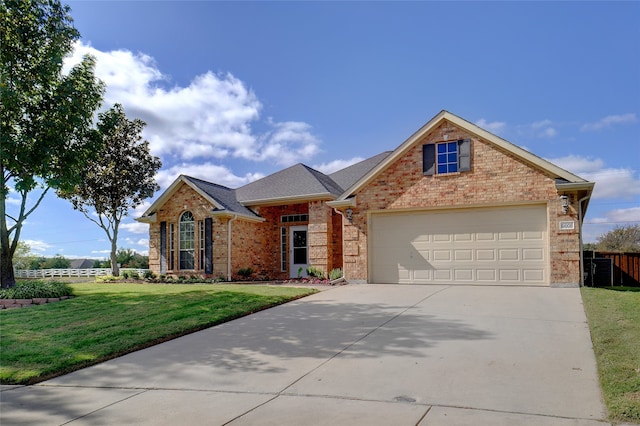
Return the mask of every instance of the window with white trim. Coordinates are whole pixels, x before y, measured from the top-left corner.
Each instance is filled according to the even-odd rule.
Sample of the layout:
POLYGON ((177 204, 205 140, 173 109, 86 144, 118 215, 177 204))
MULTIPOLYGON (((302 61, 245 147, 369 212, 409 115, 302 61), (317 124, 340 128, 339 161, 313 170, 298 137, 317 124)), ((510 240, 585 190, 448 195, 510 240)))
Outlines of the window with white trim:
POLYGON ((187 211, 182 214, 179 221, 179 269, 183 270, 194 269, 195 265, 195 225, 194 218, 191 212, 187 211))
POLYGON ((447 174, 461 172, 470 171, 470 139, 460 139, 460 140, 449 142, 442 142, 434 144, 427 144, 423 145, 423 174, 428 175, 447 174))
POLYGON ((286 272, 287 268, 287 228, 285 227, 281 227, 281 270, 282 272, 286 272))

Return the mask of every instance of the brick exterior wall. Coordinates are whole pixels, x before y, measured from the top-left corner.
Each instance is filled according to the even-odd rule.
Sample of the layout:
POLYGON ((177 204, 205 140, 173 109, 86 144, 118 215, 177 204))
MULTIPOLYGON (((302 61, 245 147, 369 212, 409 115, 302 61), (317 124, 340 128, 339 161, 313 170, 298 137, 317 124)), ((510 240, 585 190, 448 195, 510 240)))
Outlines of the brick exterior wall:
MULTIPOLYGON (((157 211, 157 221, 149 225, 149 267, 155 274, 160 274, 160 222, 167 222, 167 263, 170 258, 169 250, 170 224, 174 224, 174 261, 173 268, 168 263, 166 274, 173 275, 204 275, 204 271, 199 268, 200 242, 198 232, 198 223, 211 215, 212 205, 187 185, 183 184, 165 204, 157 211), (195 268, 191 270, 178 270, 179 252, 179 220, 184 211, 189 211, 193 214, 196 225, 195 232, 195 268)), ((227 273, 227 219, 213 217, 212 224, 213 256, 213 277, 226 277, 227 273)))
POLYGON ((149 234, 150 240, 149 255, 150 269, 160 275, 160 222, 167 222, 167 260, 169 264, 170 224, 174 225, 174 263, 172 268, 168 264, 166 275, 192 275, 205 276, 204 271, 199 267, 200 243, 198 236, 198 223, 208 217, 212 217, 213 263, 213 277, 228 278, 228 237, 229 221, 231 221, 231 271, 232 279, 239 279, 238 271, 242 268, 251 268, 254 272, 253 279, 285 279, 290 277, 290 234, 289 229, 293 226, 308 226, 309 264, 328 272, 335 267, 341 267, 342 261, 341 216, 335 212, 322 201, 277 206, 255 207, 254 210, 266 221, 262 222, 249 221, 240 217, 234 220, 229 217, 219 217, 210 215, 213 207, 195 191, 184 183, 163 206, 157 213, 157 219, 155 223, 150 224, 149 234), (196 225, 195 269, 179 270, 178 265, 178 234, 180 217, 187 210, 193 214, 196 225), (281 216, 309 214, 309 221, 281 222, 281 216), (285 266, 283 271, 281 239, 281 228, 285 228, 286 241, 285 266))
MULTIPOLYGON (((353 281, 368 281, 367 248, 368 212, 382 210, 427 209, 494 206, 534 202, 547 204, 548 246, 551 285, 574 285, 580 282, 579 228, 577 207, 578 193, 558 194, 553 177, 534 167, 523 162, 511 154, 443 120, 444 122, 408 149, 399 160, 390 165, 356 195, 357 206, 353 208, 353 218, 349 222, 343 215, 326 205, 326 201, 312 201, 288 205, 252 207, 265 222, 253 222, 240 218, 232 221, 231 272, 234 278, 240 268, 252 268, 255 272, 254 278, 282 279, 290 277, 290 226, 308 226, 308 263, 328 273, 334 268, 343 268, 345 277, 353 281), (424 144, 458 140, 471 139, 471 171, 445 175, 424 176, 422 166, 424 144), (281 215, 309 214, 309 221, 281 223, 281 215), (562 212, 560 195, 568 195, 571 201, 567 213, 562 212), (281 240, 284 227, 287 247, 283 266, 281 240), (574 229, 560 230, 560 222, 573 221, 574 229)), ((155 273, 160 273, 160 222, 167 222, 167 250, 169 247, 169 224, 174 223, 174 267, 167 270, 168 274, 204 275, 199 266, 200 244, 198 236, 198 223, 211 216, 212 205, 187 185, 183 184, 157 213, 157 222, 150 224, 150 238, 149 257, 150 267, 155 273), (182 271, 178 269, 178 220, 187 209, 192 213, 196 222, 196 266, 194 270, 182 271)), ((213 276, 226 278, 228 271, 228 240, 229 218, 213 216, 213 276)))
POLYGON ((350 280, 367 280, 367 254, 368 211, 399 209, 413 209, 474 206, 485 206, 536 201, 548 203, 548 230, 550 265, 550 280, 552 284, 576 284, 580 282, 578 230, 576 204, 577 194, 573 194, 573 202, 567 214, 563 214, 554 178, 520 161, 510 154, 468 133, 445 121, 439 126, 414 144, 399 160, 392 164, 356 195, 357 205, 353 210, 352 224, 345 220, 343 231, 345 277, 350 280), (471 138, 471 171, 444 175, 424 176, 422 166, 422 148, 423 144, 471 138), (559 222, 573 220, 576 224, 574 230, 559 231, 559 222))

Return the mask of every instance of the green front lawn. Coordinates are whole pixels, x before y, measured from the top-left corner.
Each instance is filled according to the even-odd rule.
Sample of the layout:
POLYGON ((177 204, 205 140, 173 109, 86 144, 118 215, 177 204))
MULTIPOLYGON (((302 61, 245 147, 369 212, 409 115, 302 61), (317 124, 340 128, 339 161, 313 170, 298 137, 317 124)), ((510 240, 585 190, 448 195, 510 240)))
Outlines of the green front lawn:
POLYGON ((598 288, 586 288, 581 289, 596 356, 601 384, 611 420, 627 422, 640 422, 640 288, 622 287, 598 288))
POLYGON ((217 285, 97 284, 96 283, 70 284, 77 297, 65 301, 32 307, 0 311, 0 384, 29 384, 84 367, 182 335, 214 325, 313 293, 314 289, 273 286, 217 285))

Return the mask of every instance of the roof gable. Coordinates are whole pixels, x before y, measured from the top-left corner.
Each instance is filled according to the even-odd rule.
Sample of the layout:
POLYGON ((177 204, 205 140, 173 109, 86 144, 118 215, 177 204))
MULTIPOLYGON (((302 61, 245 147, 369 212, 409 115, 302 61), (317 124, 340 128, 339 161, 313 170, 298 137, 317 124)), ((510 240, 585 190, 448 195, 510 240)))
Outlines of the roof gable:
POLYGON ((259 219, 259 217, 252 211, 238 202, 235 195, 235 190, 216 184, 188 176, 180 175, 145 212, 141 217, 136 219, 137 220, 144 223, 155 222, 156 213, 183 185, 187 185, 201 196, 214 207, 212 213, 226 213, 234 215, 240 215, 250 219, 259 219))
POLYGON ((360 179, 369 171, 393 152, 391 151, 386 151, 382 153, 359 162, 330 174, 329 177, 339 185, 343 190, 349 188, 360 179))
POLYGON ((333 199, 342 194, 342 188, 328 176, 303 164, 299 163, 288 168, 248 184, 236 190, 237 200, 245 205, 260 204, 266 204, 277 201, 301 199, 326 198, 333 199))
POLYGON ((581 184, 592 187, 593 183, 586 180, 561 168, 556 165, 533 154, 516 145, 509 142, 483 129, 478 126, 447 111, 443 110, 435 116, 375 166, 349 187, 345 191, 336 201, 346 200, 364 187, 385 169, 404 155, 418 141, 442 123, 447 121, 497 147, 508 152, 517 158, 531 166, 542 170, 557 179, 561 179, 574 184, 581 184))
POLYGON ((254 212, 238 202, 236 195, 236 190, 220 185, 199 179, 187 176, 183 177, 190 182, 216 202, 216 210, 243 214, 249 216, 256 216, 254 212))

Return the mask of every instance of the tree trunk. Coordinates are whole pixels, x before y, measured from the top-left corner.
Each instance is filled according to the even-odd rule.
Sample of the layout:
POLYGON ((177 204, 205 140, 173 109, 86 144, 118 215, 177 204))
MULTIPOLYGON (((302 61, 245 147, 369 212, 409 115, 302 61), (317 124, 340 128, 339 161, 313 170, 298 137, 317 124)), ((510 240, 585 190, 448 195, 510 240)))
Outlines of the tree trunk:
MULTIPOLYGON (((3 194, 0 203, 0 288, 10 288, 15 286, 15 279, 13 267, 13 252, 11 249, 11 245, 9 242, 9 233, 6 220, 6 198, 3 194)), ((0 162, 0 185, 5 185, 4 174, 4 169, 0 162)))
POLYGON ((119 269, 117 261, 117 241, 114 237, 111 241, 111 252, 110 256, 111 264, 112 274, 115 278, 119 276, 119 269))
POLYGON ((0 253, 0 282, 1 288, 10 288, 15 286, 15 279, 12 259, 12 255, 9 250, 2 250, 0 253))

